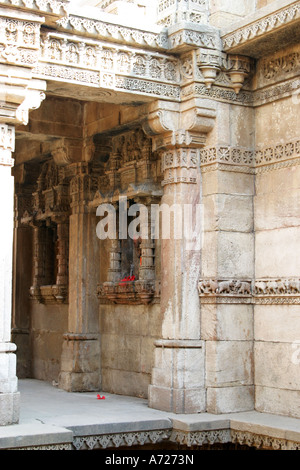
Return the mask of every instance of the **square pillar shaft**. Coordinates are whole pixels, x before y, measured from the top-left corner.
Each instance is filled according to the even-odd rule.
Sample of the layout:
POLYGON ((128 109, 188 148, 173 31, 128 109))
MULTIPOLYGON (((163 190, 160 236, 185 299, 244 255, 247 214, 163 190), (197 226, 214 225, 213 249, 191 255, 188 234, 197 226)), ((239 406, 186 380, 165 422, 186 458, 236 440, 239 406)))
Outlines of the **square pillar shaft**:
POLYGON ((19 419, 19 397, 16 373, 16 358, 15 354, 16 346, 11 343, 12 290, 12 265, 13 243, 13 209, 14 181, 11 175, 11 168, 13 164, 11 153, 14 148, 14 128, 1 123, 0 128, 0 187, 1 215, 3 223, 3 227, 0 237, 0 343, 0 425, 7 425, 17 423, 19 419))

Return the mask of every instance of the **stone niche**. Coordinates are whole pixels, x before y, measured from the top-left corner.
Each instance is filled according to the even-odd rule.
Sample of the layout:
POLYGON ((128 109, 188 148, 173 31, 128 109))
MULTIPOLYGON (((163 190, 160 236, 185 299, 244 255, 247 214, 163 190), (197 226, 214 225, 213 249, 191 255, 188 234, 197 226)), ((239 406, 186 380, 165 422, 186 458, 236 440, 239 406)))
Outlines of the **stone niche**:
POLYGON ((21 217, 21 225, 32 227, 33 257, 32 285, 30 289, 30 297, 37 302, 46 304, 57 303, 63 304, 68 302, 68 267, 69 245, 69 212, 70 208, 69 195, 69 189, 68 185, 64 179, 64 172, 56 165, 51 158, 45 162, 40 164, 40 171, 36 185, 36 189, 32 194, 28 206, 21 217))
MULTIPOLYGON (((159 276, 157 266, 157 259, 159 255, 158 240, 151 240, 151 206, 159 204, 162 195, 161 184, 161 169, 160 156, 152 151, 151 139, 147 138, 141 128, 113 137, 110 142, 109 154, 102 158, 105 162, 104 166, 103 179, 92 203, 94 209, 107 203, 113 208, 116 231, 116 239, 106 240, 101 240, 102 249, 101 262, 103 269, 101 269, 102 278, 98 288, 98 296, 101 303, 144 305, 159 301, 159 276), (136 236, 130 236, 130 226, 136 222, 136 236), (146 224, 142 236, 142 229, 138 224, 138 220, 146 224), (136 211, 131 215, 131 209, 141 207, 141 212, 136 211)), ((99 146, 103 148, 98 141, 99 146)))

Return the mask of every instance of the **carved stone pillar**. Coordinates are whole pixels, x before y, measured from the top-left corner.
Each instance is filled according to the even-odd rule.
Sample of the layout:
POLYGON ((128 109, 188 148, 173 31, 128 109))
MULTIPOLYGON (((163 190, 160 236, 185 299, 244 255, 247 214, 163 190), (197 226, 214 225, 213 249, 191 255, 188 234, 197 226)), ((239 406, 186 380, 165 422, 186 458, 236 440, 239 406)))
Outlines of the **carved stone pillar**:
POLYGON ((30 301, 29 290, 32 285, 32 268, 33 256, 32 227, 21 223, 22 214, 31 207, 32 189, 24 186, 26 175, 25 164, 18 167, 14 167, 13 172, 15 183, 15 212, 14 235, 13 258, 13 269, 12 322, 12 340, 17 346, 18 355, 17 368, 17 376, 20 378, 25 378, 30 376, 31 365, 30 350, 30 337, 29 333, 30 323, 30 301))
POLYGON ((148 218, 141 222, 146 224, 145 228, 141 227, 141 233, 146 235, 145 237, 141 237, 140 252, 139 281, 153 281, 155 278, 155 245, 154 240, 151 239, 151 203, 155 202, 150 198, 139 198, 135 201, 139 204, 144 204, 148 212, 147 217, 148 218))
POLYGON ((117 238, 116 240, 111 240, 110 255, 110 262, 108 272, 108 282, 113 283, 118 282, 116 281, 120 280, 121 274, 121 251, 120 242, 117 238))
POLYGON ((70 189, 72 213, 70 217, 69 234, 69 302, 68 331, 64 336, 61 371, 59 381, 59 386, 68 391, 78 392, 99 390, 100 384, 100 349, 98 317, 97 284, 99 278, 98 274, 99 266, 96 261, 99 257, 98 250, 98 240, 96 236, 96 215, 88 212, 88 203, 93 194, 92 179, 89 173, 89 167, 87 163, 75 163, 68 166, 73 175, 70 184, 70 189))
POLYGON ((16 357, 14 353, 17 350, 15 344, 11 343, 11 313, 12 307, 11 303, 12 291, 12 264, 13 242, 13 205, 14 181, 11 175, 11 169, 13 165, 11 154, 14 149, 14 127, 2 124, 0 126, 0 182, 1 218, 4 228, 1 232, 0 255, 0 360, 0 425, 6 425, 18 422, 19 414, 19 397, 16 373, 16 357))
POLYGON ((38 299, 40 296, 40 287, 48 284, 46 269, 46 263, 47 241, 47 235, 46 228, 43 223, 39 222, 35 222, 32 224, 33 232, 33 280, 31 290, 30 288, 31 295, 38 299))
MULTIPOLYGON (((113 283, 118 282, 121 278, 121 243, 119 238, 110 240, 110 249, 109 251, 110 255, 108 273, 108 283, 113 283)), ((113 204, 116 212, 116 233, 119 234, 119 229, 118 204, 113 204)))
MULTIPOLYGON (((40 41, 40 28, 43 23, 50 23, 61 14, 45 11, 42 17, 38 6, 31 4, 28 9, 25 5, 2 8, 0 20, 0 41, 3 47, 1 51, 0 98, 1 102, 0 123, 0 188, 2 205, 1 215, 6 227, 2 232, 0 248, 0 283, 1 287, 0 306, 0 426, 17 422, 19 413, 18 409, 19 395, 17 391, 16 360, 14 353, 16 346, 10 342, 11 332, 12 264, 13 230, 13 189, 14 185, 11 173, 12 162, 11 154, 14 150, 14 124, 27 124, 29 119, 29 110, 38 108, 45 97, 46 82, 38 79, 33 79, 32 72, 39 59, 40 41)), ((14 308, 18 306, 14 297, 14 308)), ((18 245, 18 240, 15 240, 15 249, 18 245)))
POLYGON ((69 221, 67 216, 65 217, 60 217, 56 219, 57 227, 57 245, 58 243, 57 252, 57 269, 56 286, 66 286, 68 283, 68 262, 69 240, 69 221))
MULTIPOLYGON (((148 124, 154 135, 153 139, 155 148, 163 151, 164 193, 162 200, 162 207, 174 208, 174 220, 170 228, 170 237, 161 240, 161 306, 163 317, 162 338, 155 343, 155 363, 152 375, 152 382, 149 388, 149 406, 178 413, 193 413, 205 411, 205 358, 204 343, 201 339, 200 324, 200 307, 197 289, 200 266, 200 246, 198 242, 201 236, 201 227, 198 225, 198 232, 191 238, 187 235, 184 225, 184 212, 200 206, 200 186, 199 147, 204 145, 206 135, 214 125, 215 111, 210 102, 193 100, 192 102, 179 105, 158 103, 152 107, 149 117, 148 124), (181 234, 177 229, 182 226, 181 234)), ((163 220, 163 225, 168 224, 169 220, 163 220)))

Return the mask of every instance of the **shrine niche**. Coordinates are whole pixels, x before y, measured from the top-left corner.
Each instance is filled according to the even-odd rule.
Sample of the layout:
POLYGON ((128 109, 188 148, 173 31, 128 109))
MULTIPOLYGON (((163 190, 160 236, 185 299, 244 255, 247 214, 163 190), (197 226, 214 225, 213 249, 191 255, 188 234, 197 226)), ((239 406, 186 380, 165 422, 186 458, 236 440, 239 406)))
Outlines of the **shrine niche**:
POLYGON ((108 257, 105 276, 106 280, 98 284, 98 296, 101 303, 130 304, 143 305, 159 302, 160 288, 159 276, 156 262, 157 254, 156 241, 151 239, 151 205, 159 203, 162 195, 161 184, 161 163, 160 154, 152 152, 152 142, 140 128, 111 138, 109 154, 102 158, 103 163, 103 171, 98 190, 90 206, 95 210, 102 205, 110 205, 114 213, 116 232, 116 236, 106 242, 108 257), (139 207, 144 209, 144 216, 143 220, 147 227, 142 230, 140 226, 135 235, 131 237, 128 232, 129 228, 139 213, 139 207), (129 211, 135 206, 136 211, 134 215, 129 211), (124 216, 126 221, 124 226, 124 216))
POLYGON ((68 266, 69 244, 69 212, 70 208, 69 193, 69 186, 66 181, 64 169, 57 166, 51 158, 45 162, 40 164, 40 171, 37 181, 35 190, 32 194, 26 208, 21 217, 21 224, 32 227, 33 259, 32 285, 30 289, 30 298, 40 303, 68 303, 68 266))

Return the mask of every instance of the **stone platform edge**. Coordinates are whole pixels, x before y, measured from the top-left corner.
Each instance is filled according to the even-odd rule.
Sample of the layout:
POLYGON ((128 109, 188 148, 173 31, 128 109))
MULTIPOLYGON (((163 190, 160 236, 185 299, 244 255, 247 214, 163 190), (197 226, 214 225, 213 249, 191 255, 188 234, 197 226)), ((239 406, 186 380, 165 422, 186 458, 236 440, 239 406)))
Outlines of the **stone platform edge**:
POLYGON ((205 415, 195 415, 135 423, 121 423, 63 427, 36 422, 4 427, 0 428, 0 450, 118 450, 118 448, 129 448, 133 446, 160 445, 173 443, 187 448, 200 447, 204 445, 225 444, 235 444, 260 449, 283 450, 300 450, 300 420, 291 418, 254 412, 249 412, 223 416, 205 415))

